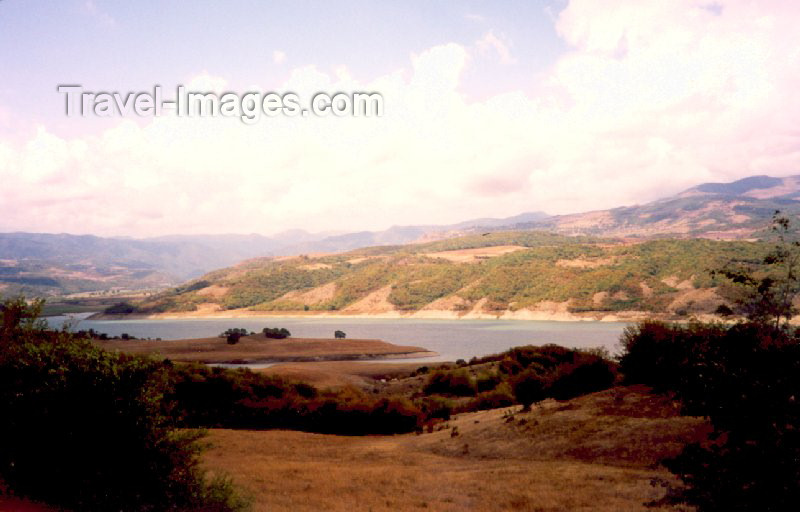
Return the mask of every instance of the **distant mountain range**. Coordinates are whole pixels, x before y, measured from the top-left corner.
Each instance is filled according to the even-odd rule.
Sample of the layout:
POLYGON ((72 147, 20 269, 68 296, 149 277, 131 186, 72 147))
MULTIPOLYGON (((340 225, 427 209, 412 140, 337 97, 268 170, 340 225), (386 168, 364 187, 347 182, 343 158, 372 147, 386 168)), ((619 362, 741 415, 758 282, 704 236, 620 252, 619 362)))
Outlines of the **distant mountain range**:
POLYGON ((705 183, 689 189, 679 194, 642 205, 566 215, 554 216, 542 220, 516 225, 515 229, 538 229, 573 235, 578 234, 611 237, 663 237, 733 239, 759 238, 777 209, 791 216, 800 213, 800 175, 778 178, 766 176, 753 176, 730 183, 705 183))
POLYGON ((115 289, 133 290, 171 286, 218 268, 226 267, 250 258, 344 251, 367 246, 404 244, 458 236, 482 226, 492 227, 519 221, 528 222, 545 218, 544 213, 527 213, 506 219, 478 219, 447 226, 398 226, 377 232, 361 232, 331 235, 326 233, 313 234, 302 230, 290 230, 273 236, 224 234, 220 235, 173 235, 142 239, 124 238, 106 238, 88 235, 29 233, 0 233, 0 295, 24 294, 28 296, 57 295, 115 289))
POLYGON ((98 237, 89 235, 22 233, 0 233, 0 294, 52 295, 118 288, 137 289, 170 286, 250 258, 341 252, 366 247, 421 243, 489 232, 529 230, 548 231, 566 235, 586 235, 603 237, 748 239, 762 236, 776 208, 792 215, 800 214, 800 176, 783 177, 753 176, 730 183, 704 183, 676 195, 641 205, 565 215, 550 216, 541 212, 530 212, 508 218, 481 218, 448 225, 395 226, 383 231, 367 231, 341 234, 311 233, 301 230, 293 230, 271 236, 253 235, 176 235, 143 239, 98 237))

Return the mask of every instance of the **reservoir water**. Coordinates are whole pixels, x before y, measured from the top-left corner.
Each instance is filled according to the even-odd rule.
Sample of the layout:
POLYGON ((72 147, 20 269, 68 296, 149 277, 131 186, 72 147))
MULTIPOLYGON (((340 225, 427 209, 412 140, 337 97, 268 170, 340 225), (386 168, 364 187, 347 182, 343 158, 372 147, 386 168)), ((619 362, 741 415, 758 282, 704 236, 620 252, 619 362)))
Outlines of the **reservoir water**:
MULTIPOLYGON (((396 344, 419 346, 440 353, 438 358, 426 358, 425 361, 466 359, 501 352, 511 347, 530 344, 537 345, 551 343, 573 348, 605 347, 613 354, 619 351, 619 337, 627 324, 606 322, 569 322, 490 320, 458 320, 297 318, 165 319, 122 320, 104 321, 80 319, 85 315, 76 316, 72 330, 92 328, 116 337, 125 333, 138 338, 186 339, 215 336, 229 328, 240 327, 259 332, 265 327, 285 327, 296 337, 321 337, 332 338, 335 330, 343 330, 348 338, 379 339, 396 344)), ((65 317, 50 317, 51 325, 60 326, 65 317)))

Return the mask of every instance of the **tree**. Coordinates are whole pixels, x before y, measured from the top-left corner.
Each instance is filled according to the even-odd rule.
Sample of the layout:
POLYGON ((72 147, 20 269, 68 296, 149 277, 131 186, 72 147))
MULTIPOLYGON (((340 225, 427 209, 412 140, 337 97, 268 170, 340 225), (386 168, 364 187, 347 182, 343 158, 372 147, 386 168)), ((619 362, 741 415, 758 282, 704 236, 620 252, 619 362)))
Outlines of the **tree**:
POLYGON ((199 464, 199 431, 178 430, 167 395, 171 394, 170 366, 153 359, 106 351, 68 332, 49 330, 38 318, 42 302, 28 304, 22 298, 4 301, 1 308, 4 344, 0 349, 0 475, 5 488, 17 494, 71 510, 165 510, 176 511, 203 510, 226 511, 239 509, 229 483, 221 480, 209 485, 199 464))
POLYGON ((40 316, 44 304, 44 300, 40 299, 33 300, 30 304, 22 296, 5 300, 0 306, 0 350, 2 350, 10 344, 12 339, 19 337, 24 333, 30 334, 35 331, 40 332, 46 330, 47 324, 40 316))
POLYGON ((776 238, 775 247, 759 262, 734 262, 724 268, 712 271, 712 275, 719 274, 729 279, 737 289, 737 295, 734 299, 736 310, 750 321, 759 324, 771 325, 776 330, 787 323, 797 311, 793 304, 794 300, 800 292, 800 242, 788 239, 791 232, 790 219, 776 210, 773 216, 771 229, 776 238))
POLYGON ((529 369, 522 372, 513 379, 511 384, 513 393, 516 400, 523 405, 523 411, 529 411, 533 403, 543 400, 546 396, 548 385, 544 377, 534 370, 529 369))
POLYGON ((346 333, 340 330, 336 330, 334 334, 336 339, 345 339, 346 337, 346 333))
POLYGON ((291 336, 291 333, 287 329, 283 328, 271 328, 265 327, 262 331, 266 338, 275 339, 284 339, 291 336))

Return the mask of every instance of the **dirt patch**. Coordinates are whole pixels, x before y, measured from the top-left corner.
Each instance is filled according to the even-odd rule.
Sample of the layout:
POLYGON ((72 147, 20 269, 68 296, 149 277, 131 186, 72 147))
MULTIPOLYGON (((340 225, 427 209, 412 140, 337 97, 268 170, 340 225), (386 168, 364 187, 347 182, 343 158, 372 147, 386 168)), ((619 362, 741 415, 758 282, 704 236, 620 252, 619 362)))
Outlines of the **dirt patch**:
POLYGON ((687 279, 682 281, 676 276, 672 275, 674 276, 669 276, 661 280, 661 282, 673 288, 680 290, 689 290, 694 289, 694 287, 691 280, 687 279))
POLYGON ((220 305, 212 303, 203 303, 197 305, 197 309, 193 313, 199 316, 209 315, 217 313, 223 310, 220 305))
POLYGON ((308 383, 320 388, 333 388, 351 386, 369 390, 390 380, 400 377, 407 377, 411 372, 424 365, 419 363, 386 363, 380 362, 372 363, 345 361, 337 361, 333 362, 284 363, 257 370, 261 373, 279 376, 308 383))
POLYGON ((667 311, 671 313, 675 313, 682 310, 685 312, 704 312, 713 311, 721 304, 725 301, 716 293, 715 289, 705 288, 707 289, 683 289, 671 302, 667 307, 667 311))
POLYGON ((308 264, 299 266, 298 268, 306 270, 312 270, 325 269, 332 268, 332 265, 324 263, 311 263, 313 264, 308 264))
POLYGON ((216 285, 212 285, 205 288, 199 289, 196 293, 201 296, 211 297, 217 299, 221 298, 225 296, 229 290, 229 288, 224 286, 216 285))
POLYGON ((439 258, 458 263, 474 263, 491 258, 518 251, 527 249, 527 247, 510 245, 498 246, 478 248, 455 250, 436 252, 423 254, 424 256, 432 258, 439 258))
POLYGON ((303 292, 299 291, 291 291, 283 295, 279 300, 283 299, 297 301, 306 304, 312 305, 331 300, 334 298, 336 291, 336 282, 332 282, 303 292))
POLYGON ((589 259, 580 258, 567 260, 563 259, 556 261, 556 265, 558 266, 570 268, 578 268, 583 269, 596 268, 603 266, 614 264, 616 262, 616 258, 589 259))
POLYGON ((342 309, 342 313, 349 314, 371 314, 392 312, 396 312, 395 306, 388 301, 388 297, 392 290, 391 285, 387 285, 371 293, 354 303, 342 309))

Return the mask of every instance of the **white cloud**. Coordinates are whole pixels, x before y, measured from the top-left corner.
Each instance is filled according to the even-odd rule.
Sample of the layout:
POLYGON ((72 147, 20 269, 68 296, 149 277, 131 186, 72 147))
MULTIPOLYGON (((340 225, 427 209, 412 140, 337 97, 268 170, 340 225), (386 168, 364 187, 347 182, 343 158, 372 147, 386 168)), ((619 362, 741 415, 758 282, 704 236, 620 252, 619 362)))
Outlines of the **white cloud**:
MULTIPOLYGON (((142 123, 127 120, 96 136, 60 137, 43 127, 26 142, 0 141, 0 230, 93 232, 105 235, 222 232, 274 232, 293 227, 313 229, 379 229, 392 224, 446 222, 487 215, 510 215, 531 209, 563 213, 648 201, 702 181, 734 179, 750 174, 800 172, 800 135, 797 131, 800 42, 794 35, 799 8, 779 1, 764 7, 742 2, 721 2, 718 10, 708 10, 689 0, 643 5, 639 2, 599 6, 594 1, 573 1, 558 17, 557 31, 572 46, 545 75, 539 90, 511 92, 472 102, 460 90, 461 74, 469 63, 470 48, 459 44, 439 45, 411 57, 407 68, 362 82, 341 67, 329 72, 313 66, 294 69, 278 90, 293 91, 305 98, 318 91, 380 91, 385 98, 384 118, 271 118, 249 127, 234 119, 183 119, 164 117, 142 123)), ((190 82, 214 90, 225 88, 226 80, 204 72, 190 82)), ((502 59, 499 49, 487 40, 486 45, 502 59)))

